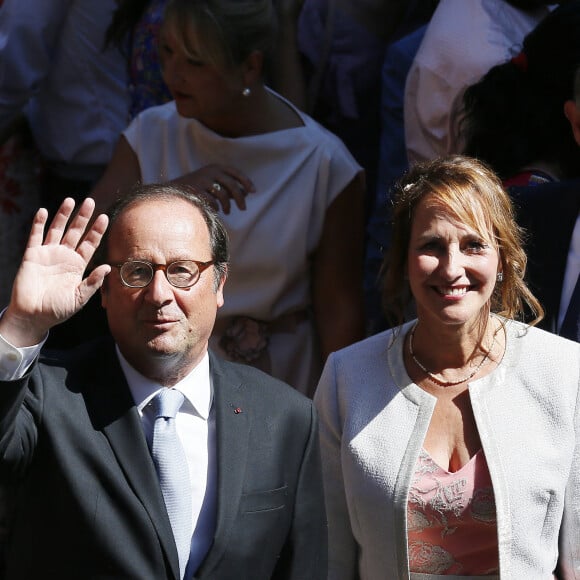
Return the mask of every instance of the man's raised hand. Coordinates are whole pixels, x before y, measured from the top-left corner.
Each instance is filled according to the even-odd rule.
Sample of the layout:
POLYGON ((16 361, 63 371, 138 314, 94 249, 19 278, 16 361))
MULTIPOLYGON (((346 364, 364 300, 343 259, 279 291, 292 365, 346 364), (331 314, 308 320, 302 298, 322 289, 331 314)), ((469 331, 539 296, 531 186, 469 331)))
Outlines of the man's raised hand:
POLYGON ((108 218, 104 213, 92 220, 95 204, 92 198, 85 199, 74 216, 75 201, 68 197, 62 203, 45 234, 48 213, 46 209, 39 209, 34 218, 23 259, 14 282, 10 303, 0 322, 0 334, 14 346, 21 347, 40 343, 52 327, 66 320, 80 310, 100 287, 105 277, 110 271, 110 266, 106 264, 100 265, 84 278, 84 273, 102 238, 108 224, 108 218))

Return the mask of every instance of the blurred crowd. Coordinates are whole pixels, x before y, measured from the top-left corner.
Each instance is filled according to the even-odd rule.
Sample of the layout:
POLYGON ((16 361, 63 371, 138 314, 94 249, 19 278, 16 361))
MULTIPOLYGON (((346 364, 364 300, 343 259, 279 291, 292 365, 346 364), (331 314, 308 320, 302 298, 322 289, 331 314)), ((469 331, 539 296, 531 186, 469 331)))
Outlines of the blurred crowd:
MULTIPOLYGON (((79 201, 91 195, 101 211, 139 183, 176 182, 189 187, 209 200, 226 226, 231 242, 231 264, 223 308, 219 312, 210 347, 224 358, 256 366, 313 397, 328 355, 414 318, 417 306, 411 302, 397 321, 387 315, 384 276, 393 238, 393 199, 401 179, 417 166, 457 155, 475 159, 498 178, 513 202, 527 260, 525 281, 545 315, 536 326, 580 343, 580 1, 498 0, 250 0, 235 2, 197 2, 187 0, 0 0, 0 309, 7 305, 32 218, 39 206, 54 213, 66 196, 79 201), (232 29, 218 29, 199 5, 224 4, 232 29), (204 23, 194 40, 187 23, 190 16, 204 23)), ((49 348, 68 348, 83 339, 108 332, 96 295, 84 310, 49 336, 49 348)), ((538 312, 533 302, 521 311, 521 322, 536 322, 538 312)))
MULTIPOLYGON (((486 162, 522 200, 521 187, 576 179, 579 168, 574 80, 579 51, 575 15, 542 31, 538 26, 557 4, 530 0, 397 2, 388 0, 357 3, 344 0, 274 0, 270 17, 276 19, 276 35, 271 38, 260 73, 265 85, 340 139, 359 170, 362 201, 342 200, 352 223, 339 237, 346 242, 341 266, 363 295, 347 289, 350 308, 342 308, 343 345, 388 327, 382 311, 380 271, 391 233, 389 190, 411 163, 462 152, 486 162)), ((167 0, 107 2, 97 4, 4 0, 0 14, 0 217, 2 224, 0 303, 6 304, 25 241, 26 227, 39 204, 53 211, 66 195, 78 200, 94 191, 104 206, 123 188, 138 180, 155 181, 177 177, 161 166, 127 176, 123 158, 113 156, 120 138, 137 132, 131 121, 148 108, 161 106, 175 98, 161 69, 160 32, 167 0)), ((574 283, 578 258, 555 277, 536 282, 533 268, 541 269, 531 254, 530 283, 551 308, 559 308, 564 274, 574 283)), ((287 312, 315 308, 315 295, 295 300, 295 304, 269 304, 260 310, 244 302, 233 313, 270 321, 287 312)), ((302 269, 313 260, 321 234, 295 230, 288 223, 308 220, 314 211, 285 215, 289 240, 306 251, 302 269)), ((334 314, 318 323, 317 334, 336 334, 334 314)), ((54 342, 56 346, 75 344, 79 332, 72 327, 54 342)), ((225 161, 210 157, 188 161, 188 171, 225 161)), ((275 273, 264 271, 263 277, 252 276, 252 286, 275 284, 275 273)), ((572 230, 561 230, 561 253, 571 249, 572 230)), ((179 155, 185 146, 179 142, 165 157, 179 155)), ((248 249, 249 261, 260 262, 265 258, 248 249)), ((215 180, 207 173, 198 185, 210 186, 215 180)), ((321 346, 323 357, 340 343, 321 346)), ((271 243, 252 233, 262 247, 271 243)), ((538 247, 530 230, 529 248, 538 247)), ((271 231, 276 239, 280 229, 271 224, 271 231)), ((288 265, 287 278, 298 276, 288 265)), ((226 166, 242 172, 234 161, 226 166)), ((283 300, 277 290, 272 300, 283 300)), ((244 294, 253 290, 246 281, 244 294)))

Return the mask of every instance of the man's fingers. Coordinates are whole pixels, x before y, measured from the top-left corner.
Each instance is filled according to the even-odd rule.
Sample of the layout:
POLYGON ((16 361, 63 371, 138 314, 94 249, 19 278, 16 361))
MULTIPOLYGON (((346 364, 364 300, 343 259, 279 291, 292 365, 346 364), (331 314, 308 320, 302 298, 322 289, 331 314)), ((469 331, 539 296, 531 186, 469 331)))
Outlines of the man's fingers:
POLYGON ((69 220, 70 222, 62 238, 61 243, 66 246, 76 250, 78 244, 85 235, 87 227, 93 215, 95 204, 94 200, 90 198, 86 198, 82 203, 73 218, 69 220))
POLYGON ((87 231, 82 241, 78 246, 77 251, 87 263, 91 259, 100 243, 105 232, 108 226, 109 219, 106 214, 100 214, 91 225, 87 231))
POLYGON ((48 229, 44 242, 46 245, 53 244, 60 244, 67 226, 69 220, 76 204, 72 198, 65 198, 56 213, 48 229))
POLYGON ((36 213, 34 217, 31 229, 27 243, 27 248, 37 247, 42 245, 44 238, 44 230, 48 217, 48 211, 44 208, 40 208, 36 213))
POLYGON ((91 198, 85 198, 72 219, 75 203, 72 198, 66 198, 62 203, 52 221, 45 236, 44 231, 48 217, 48 211, 43 208, 39 209, 34 218, 27 247, 31 248, 43 245, 62 245, 77 251, 86 262, 90 260, 99 244, 108 225, 108 217, 104 214, 100 215, 90 224, 95 208, 95 201, 91 198))
POLYGON ((103 284, 104 278, 111 272, 111 267, 107 264, 102 264, 93 270, 83 281, 79 287, 79 295, 82 307, 84 306, 103 284))

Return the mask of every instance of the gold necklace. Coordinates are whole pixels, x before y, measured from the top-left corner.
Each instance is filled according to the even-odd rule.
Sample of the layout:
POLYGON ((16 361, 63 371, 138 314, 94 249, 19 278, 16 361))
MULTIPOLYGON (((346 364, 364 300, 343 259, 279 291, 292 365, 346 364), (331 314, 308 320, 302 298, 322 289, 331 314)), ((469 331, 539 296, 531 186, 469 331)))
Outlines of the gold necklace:
POLYGON ((489 358, 495 344, 497 332, 494 332, 492 344, 483 358, 474 370, 467 376, 459 380, 453 381, 444 381, 439 379, 422 364, 415 356, 413 348, 413 340, 415 331, 418 324, 417 320, 411 331, 409 339, 409 350, 411 357, 417 366, 426 374, 428 379, 437 385, 446 387, 453 386, 469 381, 472 377, 476 375, 489 358))

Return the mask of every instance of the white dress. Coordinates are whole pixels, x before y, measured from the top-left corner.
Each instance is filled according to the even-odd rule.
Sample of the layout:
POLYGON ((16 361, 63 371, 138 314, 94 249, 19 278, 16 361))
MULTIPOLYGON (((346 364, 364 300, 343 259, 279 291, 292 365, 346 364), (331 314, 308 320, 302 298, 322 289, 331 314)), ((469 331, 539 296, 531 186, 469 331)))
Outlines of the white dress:
POLYGON ((225 327, 234 316, 243 316, 262 321, 282 321, 287 328, 289 313, 298 313, 296 328, 272 333, 269 339, 269 372, 303 392, 317 383, 322 367, 311 316, 305 316, 311 307, 310 284, 310 259, 320 240, 327 208, 360 171, 360 167, 339 139, 306 115, 296 110, 305 126, 258 135, 238 138, 224 138, 193 119, 179 117, 174 102, 144 110, 123 133, 139 160, 143 183, 165 182, 212 163, 231 165, 244 173, 253 181, 256 191, 246 197, 247 210, 241 211, 233 202, 230 214, 219 213, 230 235, 231 263, 225 290, 225 304, 218 312, 218 320, 210 346, 224 357, 226 352, 217 345, 225 327))

